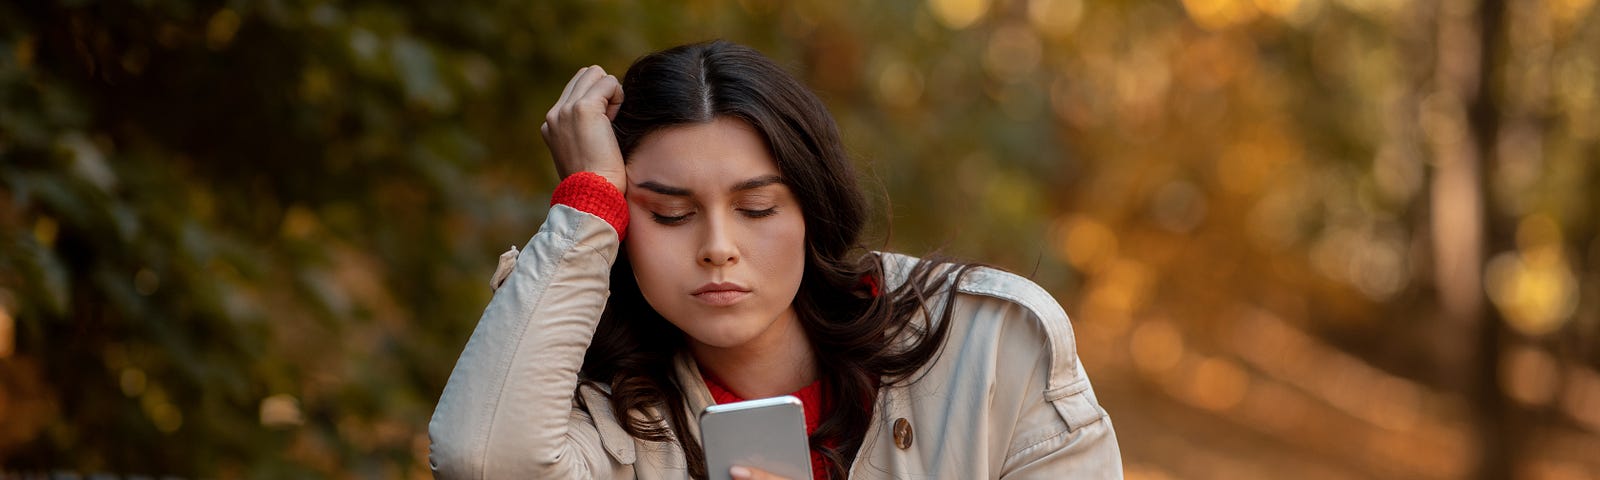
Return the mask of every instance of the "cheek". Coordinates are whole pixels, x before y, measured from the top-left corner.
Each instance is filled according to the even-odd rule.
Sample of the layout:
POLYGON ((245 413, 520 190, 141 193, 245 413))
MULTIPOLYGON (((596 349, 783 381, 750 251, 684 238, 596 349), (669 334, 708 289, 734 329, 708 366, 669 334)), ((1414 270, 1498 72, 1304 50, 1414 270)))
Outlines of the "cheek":
POLYGON ((646 301, 654 305, 658 299, 665 298, 665 292, 673 288, 670 280, 679 276, 674 274, 670 262, 672 249, 670 236, 663 235, 651 225, 638 225, 642 228, 630 228, 629 234, 623 243, 638 286, 646 301))
POLYGON ((769 238, 770 258, 772 258, 774 273, 780 276, 784 282, 792 282, 793 286, 797 289, 803 275, 806 260, 805 233, 805 227, 802 219, 795 219, 776 226, 769 238))

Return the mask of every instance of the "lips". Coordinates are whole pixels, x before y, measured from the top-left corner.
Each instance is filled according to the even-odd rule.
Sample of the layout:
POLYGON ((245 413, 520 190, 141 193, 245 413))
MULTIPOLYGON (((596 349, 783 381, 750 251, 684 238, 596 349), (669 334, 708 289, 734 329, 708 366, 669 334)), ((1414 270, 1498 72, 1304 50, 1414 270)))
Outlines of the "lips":
POLYGON ((698 288, 691 292, 691 295, 701 302, 714 306, 725 306, 735 304, 751 295, 750 289, 738 284, 727 282, 719 282, 717 283, 709 283, 698 288))

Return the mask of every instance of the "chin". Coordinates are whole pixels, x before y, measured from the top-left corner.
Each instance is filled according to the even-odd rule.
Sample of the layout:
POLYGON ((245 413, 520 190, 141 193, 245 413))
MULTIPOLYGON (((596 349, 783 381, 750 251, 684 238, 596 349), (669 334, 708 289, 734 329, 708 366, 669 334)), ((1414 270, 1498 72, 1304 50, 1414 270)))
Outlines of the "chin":
POLYGON ((731 348, 746 344, 759 335, 763 326, 754 325, 747 319, 716 319, 723 321, 716 324, 706 324, 696 325, 697 328, 681 329, 696 342, 718 348, 731 348))

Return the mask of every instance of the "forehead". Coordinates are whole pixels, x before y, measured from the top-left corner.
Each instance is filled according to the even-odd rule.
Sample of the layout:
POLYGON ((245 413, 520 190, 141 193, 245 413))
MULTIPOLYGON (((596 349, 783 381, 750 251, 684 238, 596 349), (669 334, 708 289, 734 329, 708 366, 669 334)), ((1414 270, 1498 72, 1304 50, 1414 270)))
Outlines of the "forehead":
POLYGON ((666 181, 686 185, 714 185, 745 180, 753 176, 778 174, 779 170, 766 142, 760 133, 744 121, 736 118, 718 117, 710 122, 671 127, 650 134, 629 155, 627 168, 630 179, 666 181))

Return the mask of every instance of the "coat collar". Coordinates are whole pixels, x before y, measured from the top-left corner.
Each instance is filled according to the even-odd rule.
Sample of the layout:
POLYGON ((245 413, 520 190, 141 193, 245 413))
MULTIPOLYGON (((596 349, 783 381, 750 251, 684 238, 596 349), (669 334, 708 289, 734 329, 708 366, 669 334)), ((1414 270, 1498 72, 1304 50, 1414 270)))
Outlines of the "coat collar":
POLYGON ((674 361, 674 371, 683 397, 689 423, 687 427, 692 433, 692 438, 700 438, 699 423, 699 415, 706 407, 716 404, 707 386, 699 372, 699 367, 691 354, 685 349, 676 355, 674 361))

